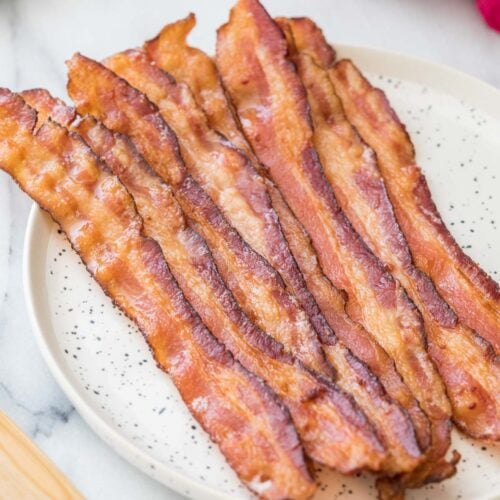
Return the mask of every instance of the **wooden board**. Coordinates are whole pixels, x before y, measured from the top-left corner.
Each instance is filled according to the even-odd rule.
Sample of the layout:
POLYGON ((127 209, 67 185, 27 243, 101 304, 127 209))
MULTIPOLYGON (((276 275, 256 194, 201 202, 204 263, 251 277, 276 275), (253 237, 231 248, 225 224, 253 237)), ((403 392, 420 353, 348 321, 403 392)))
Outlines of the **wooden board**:
POLYGON ((9 500, 13 499, 26 500, 52 499, 54 500, 83 499, 82 495, 78 492, 68 480, 40 450, 4 413, 0 412, 0 500, 9 500))

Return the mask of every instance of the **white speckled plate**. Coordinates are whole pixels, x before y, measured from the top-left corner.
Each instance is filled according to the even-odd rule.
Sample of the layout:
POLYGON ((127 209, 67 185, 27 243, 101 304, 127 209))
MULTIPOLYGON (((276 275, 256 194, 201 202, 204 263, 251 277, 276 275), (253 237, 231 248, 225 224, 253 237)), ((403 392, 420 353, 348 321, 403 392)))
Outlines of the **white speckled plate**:
MULTIPOLYGON (((101 437, 119 453, 156 479, 191 498, 249 498, 249 494, 241 485, 218 451, 186 410, 169 378, 155 367, 145 343, 134 326, 117 310, 90 277, 64 237, 46 215, 35 206, 31 214, 26 235, 24 280, 29 313, 44 356, 53 373, 80 413, 101 437)), ((403 121, 407 124, 440 211, 455 236, 468 253, 496 278, 500 243, 498 228, 500 213, 500 92, 485 84, 452 70, 402 56, 370 49, 340 46, 340 54, 354 59, 376 84, 385 90, 403 121)), ((500 448, 471 441, 456 434, 452 444, 463 455, 458 474, 451 480, 408 493, 408 499, 491 499, 500 496, 500 448)), ((324 470, 319 476, 321 483, 316 499, 332 499, 344 496, 359 499, 375 498, 372 480, 364 476, 348 478, 324 470)))

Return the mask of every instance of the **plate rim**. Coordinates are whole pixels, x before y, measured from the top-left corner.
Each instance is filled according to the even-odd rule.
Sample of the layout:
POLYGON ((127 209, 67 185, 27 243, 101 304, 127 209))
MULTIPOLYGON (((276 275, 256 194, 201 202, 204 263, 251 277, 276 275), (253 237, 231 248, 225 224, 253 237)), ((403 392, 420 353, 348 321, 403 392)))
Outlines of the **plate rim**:
POLYGON ((357 66, 362 66, 364 71, 371 71, 404 79, 430 86, 434 89, 456 98, 467 102, 479 108, 486 114, 496 119, 500 119, 500 89, 481 79, 450 66, 423 58, 390 50, 358 44, 339 44, 333 44, 337 54, 337 60, 341 58, 352 59, 357 66), (383 67, 386 71, 380 71, 383 67), (398 65, 397 70, 393 68, 398 65))
MULTIPOLYGON (((200 495, 209 500, 231 500, 232 496, 213 487, 197 482, 185 474, 149 455, 121 434, 92 408, 91 404, 86 401, 57 358, 55 349, 50 341, 51 333, 45 331, 41 323, 39 306, 34 283, 36 274, 36 261, 39 257, 39 241, 36 236, 48 229, 49 216, 34 202, 29 215, 24 237, 22 274, 25 301, 32 329, 45 362, 56 381, 83 419, 99 437, 121 457, 146 474, 178 493, 193 499, 200 495)), ((475 77, 443 64, 389 50, 360 45, 338 43, 333 45, 339 57, 352 59, 366 71, 370 71, 405 79, 425 85, 476 106, 483 112, 500 120, 500 89, 475 77)), ((493 500, 500 494, 500 490, 484 495, 476 500, 493 500)))

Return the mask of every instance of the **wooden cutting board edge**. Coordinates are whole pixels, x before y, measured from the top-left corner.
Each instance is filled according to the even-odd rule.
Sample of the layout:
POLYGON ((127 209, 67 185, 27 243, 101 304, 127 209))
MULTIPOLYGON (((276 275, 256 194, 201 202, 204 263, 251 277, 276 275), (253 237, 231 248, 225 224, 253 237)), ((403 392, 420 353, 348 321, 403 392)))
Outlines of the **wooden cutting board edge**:
POLYGON ((0 500, 10 500, 14 499, 21 500, 81 500, 83 497, 60 470, 52 462, 14 423, 4 412, 0 411, 0 500))

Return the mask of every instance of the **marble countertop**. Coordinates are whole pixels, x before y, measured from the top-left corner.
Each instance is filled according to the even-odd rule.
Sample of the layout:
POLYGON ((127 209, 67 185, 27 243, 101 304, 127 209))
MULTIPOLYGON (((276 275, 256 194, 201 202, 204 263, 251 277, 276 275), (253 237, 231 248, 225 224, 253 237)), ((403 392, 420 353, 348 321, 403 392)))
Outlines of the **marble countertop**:
MULTIPOLYGON (((78 415, 47 369, 32 335, 23 296, 21 275, 24 232, 31 203, 9 180, 5 174, 0 173, 0 406, 52 459, 71 479, 87 499, 175 499, 181 497, 130 466, 103 443, 78 415)), ((191 10, 197 12, 205 33, 225 20, 230 2, 222 0, 216 2, 152 0, 138 2, 120 0, 79 2, 75 0, 1 0, 0 5, 0 86, 18 90, 35 87, 46 87, 58 96, 65 97, 65 60, 77 50, 98 59, 117 50, 136 45, 155 34, 164 23, 184 16, 191 10)), ((359 0, 348 2, 337 0, 312 0, 306 4, 301 0, 266 0, 272 14, 305 15, 312 10, 332 41, 379 47, 425 58, 449 65, 500 87, 500 36, 487 28, 475 10, 473 0, 442 0, 438 3, 418 0, 359 0)))

